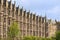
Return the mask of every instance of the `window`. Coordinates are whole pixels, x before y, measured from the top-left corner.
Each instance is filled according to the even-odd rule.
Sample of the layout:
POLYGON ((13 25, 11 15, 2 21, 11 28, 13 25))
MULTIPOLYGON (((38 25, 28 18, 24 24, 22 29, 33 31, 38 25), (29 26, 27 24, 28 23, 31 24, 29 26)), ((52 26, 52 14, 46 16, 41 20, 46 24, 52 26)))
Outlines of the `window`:
POLYGON ((2 35, 0 33, 0 39, 2 35))
POLYGON ((20 16, 22 16, 22 9, 20 9, 20 16))
POLYGON ((1 4, 1 0, 0 0, 0 4, 1 4))
POLYGON ((42 36, 44 36, 44 32, 42 32, 42 36))
POLYGON ((27 30, 27 35, 29 35, 29 30, 27 30))
POLYGON ((33 31, 33 36, 35 36, 35 31, 33 31))
POLYGON ((48 33, 46 33, 46 37, 48 37, 48 33))
POLYGON ((16 7, 16 14, 15 12, 17 18, 18 14, 18 7, 16 7))
POLYGON ((38 30, 38 25, 36 25, 36 30, 38 30))
POLYGON ((30 30, 30 35, 32 35, 32 30, 30 30))
POLYGON ((16 20, 18 20, 18 16, 16 14, 16 20))
POLYGON ((6 18, 4 18, 4 22, 6 22, 6 18))
POLYGON ((1 21, 1 14, 0 16, 0 23, 1 21))
POLYGON ((30 22, 32 25, 32 18, 30 18, 30 22))
POLYGON ((25 30, 23 30, 23 36, 25 36, 25 30))
POLYGON ((35 15, 33 15, 33 19, 35 22, 35 15))
POLYGON ((24 16, 25 18, 26 11, 24 11, 24 16))
POLYGON ((27 29, 29 29, 29 22, 27 25, 27 29))
POLYGON ((29 17, 29 12, 27 12, 27 20, 29 17))
POLYGON ((37 30, 35 35, 38 36, 38 32, 37 30))
POLYGON ((6 24, 4 24, 3 27, 3 33, 6 33, 6 24))
POLYGON ((38 26, 38 16, 36 16, 36 23, 38 26))
POLYGON ((22 22, 20 22, 20 29, 22 29, 22 22))
POLYGON ((25 23, 23 23, 23 24, 23 28, 25 31, 26 27, 25 23))
POLYGON ((12 4, 12 17, 14 17, 14 4, 12 4))
POLYGON ((10 0, 8 3, 8 7, 10 10, 10 0))
POLYGON ((48 31, 48 27, 46 25, 45 30, 48 31))
POLYGON ((8 15, 10 15, 10 10, 8 10, 8 15))
POLYGON ((42 29, 43 33, 45 29, 43 26, 42 29))
POLYGON ((1 26, 0 28, 0 35, 1 33, 1 26))
POLYGON ((42 18, 42 22, 43 24, 45 19, 43 18, 42 18))
POLYGON ((14 12, 12 10, 12 17, 14 17, 14 12))
POLYGON ((3 35, 3 38, 6 38, 6 35, 3 35))
POLYGON ((41 30, 41 26, 39 26, 39 30, 41 30))
POLYGON ((22 30, 20 30, 21 34, 21 37, 23 35, 22 30))
POLYGON ((41 31, 39 31, 39 36, 41 36, 41 31))
POLYGON ((6 5, 6 0, 3 0, 3 3, 5 7, 6 5))
POLYGON ((8 18, 8 25, 10 25, 10 18, 8 18))
POLYGON ((26 14, 25 16, 26 12, 27 11, 24 11, 23 16, 24 23, 26 20, 26 14))
POLYGON ((22 16, 20 16, 20 20, 22 20, 22 16))
POLYGON ((39 17, 39 22, 41 22, 41 17, 39 17))
POLYGON ((32 14, 30 14, 30 23, 32 23, 32 14))
POLYGON ((27 22, 29 22, 29 19, 27 19, 27 22))
POLYGON ((32 24, 30 24, 30 29, 32 29, 32 24))

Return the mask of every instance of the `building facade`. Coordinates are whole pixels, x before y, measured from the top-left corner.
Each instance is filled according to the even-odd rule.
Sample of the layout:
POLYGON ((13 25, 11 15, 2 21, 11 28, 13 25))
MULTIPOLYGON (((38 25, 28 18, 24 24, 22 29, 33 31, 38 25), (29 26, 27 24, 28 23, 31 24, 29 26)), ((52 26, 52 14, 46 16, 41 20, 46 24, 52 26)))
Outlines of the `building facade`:
POLYGON ((20 6, 16 7, 15 3, 15 1, 13 5, 10 0, 9 2, 6 0, 0 0, 0 38, 7 38, 7 34, 8 28, 12 23, 13 22, 15 21, 18 22, 18 25, 20 29, 20 33, 22 34, 20 34, 22 38, 25 36, 31 36, 44 37, 48 37, 48 33, 49 35, 48 30, 48 22, 46 22, 46 16, 44 17, 40 16, 36 16, 35 14, 30 13, 30 11, 26 12, 26 10, 23 10, 23 7, 21 8, 18 7, 20 6))
POLYGON ((57 26, 55 21, 50 19, 49 21, 48 19, 48 25, 49 23, 48 28, 48 34, 49 32, 48 36, 49 35, 48 37, 55 37, 55 34, 57 30, 57 26))

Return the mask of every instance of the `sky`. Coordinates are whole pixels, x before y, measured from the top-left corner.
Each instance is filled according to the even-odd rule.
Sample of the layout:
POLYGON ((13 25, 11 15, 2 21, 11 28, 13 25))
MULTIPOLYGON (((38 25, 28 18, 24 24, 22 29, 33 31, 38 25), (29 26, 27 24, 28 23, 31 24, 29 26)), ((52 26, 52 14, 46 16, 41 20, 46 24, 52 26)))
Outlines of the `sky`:
POLYGON ((55 19, 59 21, 60 21, 60 0, 16 0, 12 0, 12 3, 14 3, 14 1, 16 1, 16 6, 18 6, 19 4, 20 8, 23 6, 23 8, 27 10, 28 12, 30 10, 32 13, 40 16, 45 16, 46 15, 48 20, 49 19, 55 20, 55 19))

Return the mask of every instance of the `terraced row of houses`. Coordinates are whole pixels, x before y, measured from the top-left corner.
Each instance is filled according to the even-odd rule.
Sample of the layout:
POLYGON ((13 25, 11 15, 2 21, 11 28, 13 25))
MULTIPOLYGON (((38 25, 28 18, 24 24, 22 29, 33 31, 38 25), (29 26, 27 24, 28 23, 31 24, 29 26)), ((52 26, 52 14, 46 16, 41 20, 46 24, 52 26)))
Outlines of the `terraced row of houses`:
POLYGON ((45 17, 40 16, 36 16, 36 14, 34 14, 29 11, 27 13, 27 11, 23 9, 23 6, 22 8, 18 7, 20 6, 16 7, 15 1, 13 5, 12 3, 12 0, 8 1, 9 0, 0 0, 0 38, 7 38, 8 36, 7 37, 7 32, 9 27, 14 21, 18 22, 18 24, 20 31, 21 34, 19 35, 23 38, 25 36, 31 36, 44 37, 50 37, 55 35, 56 29, 56 22, 51 20, 47 19, 45 15, 45 17))

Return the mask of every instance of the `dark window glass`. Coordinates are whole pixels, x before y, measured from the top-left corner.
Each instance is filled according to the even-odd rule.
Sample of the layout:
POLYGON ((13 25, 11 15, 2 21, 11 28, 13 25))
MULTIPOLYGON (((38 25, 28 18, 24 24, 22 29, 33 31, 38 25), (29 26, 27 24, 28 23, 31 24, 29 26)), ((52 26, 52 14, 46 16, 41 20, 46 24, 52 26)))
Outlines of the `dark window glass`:
POLYGON ((3 35, 4 38, 6 38, 6 35, 3 35))
POLYGON ((0 0, 0 4, 1 4, 1 0, 0 0))
POLYGON ((22 16, 22 9, 20 9, 20 16, 22 16))
POLYGON ((38 16, 36 16, 36 23, 38 26, 38 16))
POLYGON ((39 22, 41 22, 41 17, 39 17, 39 22))
POLYGON ((30 30, 30 35, 32 35, 32 30, 30 30))
POLYGON ((8 15, 10 15, 10 10, 8 10, 8 15))
POLYGON ((25 30, 23 30, 23 36, 25 36, 25 30))
POLYGON ((18 14, 18 7, 16 7, 16 14, 15 12, 17 18, 18 14))
POLYGON ((30 24, 30 29, 32 29, 32 24, 30 24))
POLYGON ((10 18, 8 18, 8 25, 10 25, 10 18))
POLYGON ((33 36, 35 36, 35 31, 33 31, 33 36))
POLYGON ((12 10, 13 14, 12 12, 12 17, 14 17, 14 12, 12 10))
POLYGON ((8 7, 10 10, 10 0, 8 3, 8 7))
POLYGON ((6 18, 4 18, 4 22, 6 22, 6 18))
POLYGON ((30 23, 32 23, 32 14, 30 14, 30 23))
POLYGON ((27 12, 27 18, 29 18, 29 12, 27 12))
POLYGON ((24 11, 24 16, 25 18, 26 11, 24 11))
POLYGON ((29 24, 27 24, 27 29, 29 29, 29 24))
POLYGON ((3 3, 5 7, 6 5, 6 0, 3 0, 3 3))
POLYGON ((1 14, 0 16, 0 23, 1 21, 1 14))
POLYGON ((35 21, 35 13, 33 16, 33 20, 35 21))
POLYGON ((37 30, 35 35, 38 36, 38 32, 37 30))
POLYGON ((20 29, 22 29, 22 22, 20 22, 20 29))
POLYGON ((44 23, 44 18, 42 18, 42 23, 44 23))
POLYGON ((38 25, 36 25, 36 30, 38 30, 38 25))
POLYGON ((39 31, 39 36, 41 36, 41 31, 39 31))
POLYGON ((3 27, 3 33, 6 33, 6 24, 4 24, 3 27))
POLYGON ((48 33, 46 33, 46 37, 48 37, 48 33))

